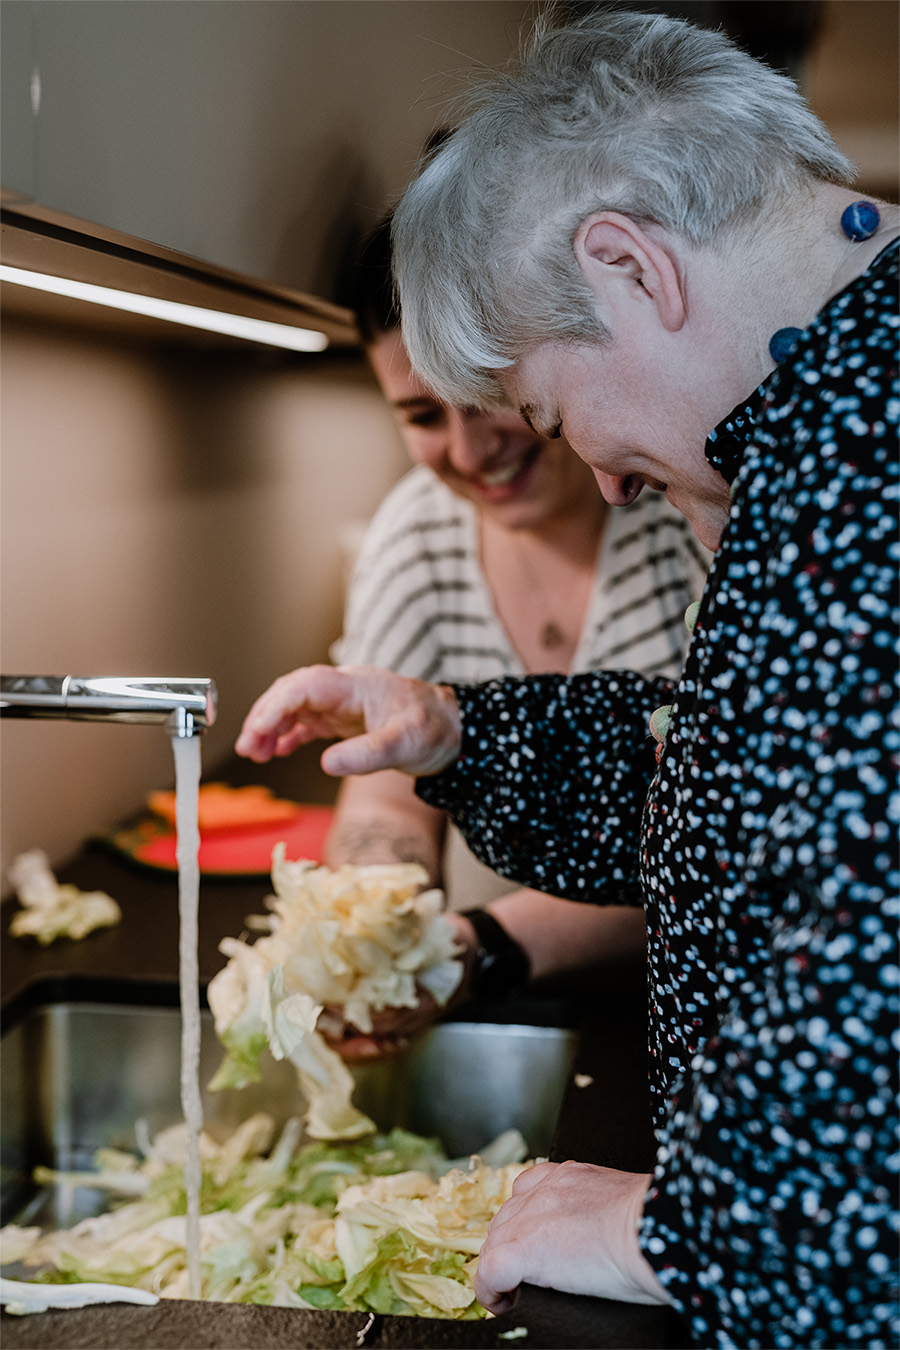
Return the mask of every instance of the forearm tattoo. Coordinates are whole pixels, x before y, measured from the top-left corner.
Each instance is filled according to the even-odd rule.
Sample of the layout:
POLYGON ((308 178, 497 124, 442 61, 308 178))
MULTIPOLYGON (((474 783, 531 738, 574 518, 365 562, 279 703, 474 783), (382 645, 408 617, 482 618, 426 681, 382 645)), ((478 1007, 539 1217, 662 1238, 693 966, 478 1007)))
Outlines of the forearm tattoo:
POLYGON ((425 868, 434 880, 435 861, 434 850, 421 835, 401 830, 391 820, 372 817, 364 820, 353 820, 340 825, 332 836, 330 852, 343 862, 358 864, 417 863, 425 868))

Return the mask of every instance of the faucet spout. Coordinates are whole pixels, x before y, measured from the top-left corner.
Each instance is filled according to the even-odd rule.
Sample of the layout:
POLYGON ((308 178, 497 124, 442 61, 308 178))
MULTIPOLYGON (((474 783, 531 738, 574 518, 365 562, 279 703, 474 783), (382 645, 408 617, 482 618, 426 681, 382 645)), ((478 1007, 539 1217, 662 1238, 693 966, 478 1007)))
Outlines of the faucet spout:
POLYGON ((146 677, 0 676, 0 715, 24 718, 106 721, 165 725, 172 736, 185 737, 197 734, 214 723, 217 706, 217 691, 212 679, 146 677))

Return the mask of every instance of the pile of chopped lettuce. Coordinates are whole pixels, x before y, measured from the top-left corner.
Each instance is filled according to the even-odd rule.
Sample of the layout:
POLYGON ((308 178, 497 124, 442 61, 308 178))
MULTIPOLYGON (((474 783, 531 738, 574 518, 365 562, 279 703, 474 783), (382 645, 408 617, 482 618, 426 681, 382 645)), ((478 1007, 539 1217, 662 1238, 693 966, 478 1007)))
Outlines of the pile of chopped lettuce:
MULTIPOLYGON (((470 1160, 449 1161, 438 1143, 397 1129, 383 1135, 352 1103, 353 1077, 318 1029, 336 1008, 344 1021, 365 1033, 372 1029, 372 1014, 389 1007, 416 1007, 421 987, 445 1005, 463 977, 452 925, 443 910, 442 892, 423 889, 428 875, 415 865, 326 868, 306 861, 288 862, 283 843, 274 850, 270 915, 249 918, 248 926, 264 932, 255 943, 226 937, 219 948, 230 959, 207 989, 217 1032, 227 1053, 210 1087, 240 1087, 258 1079, 264 1050, 295 1064, 307 1114, 289 1121, 273 1147, 274 1122, 262 1112, 248 1119, 223 1145, 201 1132, 200 1246, 201 1296, 207 1300, 473 1319, 489 1315, 474 1298, 473 1271, 492 1216, 509 1196, 526 1151, 519 1132, 509 1131, 470 1160)), ((10 1225, 0 1231, 0 1260, 36 1272, 30 1281, 3 1280, 2 1302, 19 1313, 48 1306, 47 1290, 66 1287, 72 1307, 108 1296, 109 1285, 147 1297, 189 1298, 185 1177, 186 1127, 181 1124, 139 1142, 144 1158, 114 1149, 99 1149, 92 1172, 61 1174, 38 1168, 35 1180, 108 1190, 114 1207, 65 1231, 10 1225)))
POLYGON ((116 925, 121 920, 121 910, 116 901, 103 892, 83 892, 73 885, 59 883, 51 869, 47 855, 42 850, 36 849, 18 855, 9 866, 8 879, 15 889, 22 908, 13 916, 9 930, 13 937, 34 937, 43 947, 62 937, 79 941, 97 928, 116 925))
MULTIPOLYGON (((274 1121, 263 1113, 250 1117, 222 1146, 202 1134, 201 1247, 202 1295, 205 1299, 315 1309, 339 1309, 473 1319, 489 1315, 475 1300, 472 1279, 490 1219, 510 1194, 514 1178, 523 1169, 524 1141, 515 1130, 501 1136, 478 1157, 452 1162, 437 1142, 398 1129, 357 1142, 300 1144, 301 1120, 291 1119, 272 1148, 274 1121)), ((130 1287, 168 1298, 188 1297, 184 1174, 185 1128, 178 1124, 149 1141, 144 1159, 111 1148, 98 1151, 94 1173, 54 1173, 39 1168, 35 1179, 103 1187, 123 1201, 105 1213, 52 1233, 10 1225, 0 1231, 0 1260, 39 1270, 32 1278, 39 1285, 96 1281, 130 1287)))
POLYGON ((267 1047, 277 1059, 287 1058, 296 1066, 301 1089, 309 1104, 305 1122, 307 1133, 322 1140, 357 1137, 375 1129, 372 1121, 351 1104, 353 1080, 340 1056, 328 1046, 317 1026, 325 1008, 339 1008, 345 1021, 365 1034, 372 1029, 372 1012, 417 1006, 419 985, 443 1007, 463 977, 452 925, 445 912, 442 891, 422 889, 428 880, 425 870, 415 864, 326 867, 305 861, 287 861, 283 842, 273 850, 272 882, 276 894, 268 900, 270 915, 249 918, 248 924, 265 932, 254 942, 228 937, 219 944, 228 964, 209 982, 208 997, 217 1033, 228 1053, 210 1085, 214 1089, 243 1086, 260 1078, 259 1058, 267 1047))

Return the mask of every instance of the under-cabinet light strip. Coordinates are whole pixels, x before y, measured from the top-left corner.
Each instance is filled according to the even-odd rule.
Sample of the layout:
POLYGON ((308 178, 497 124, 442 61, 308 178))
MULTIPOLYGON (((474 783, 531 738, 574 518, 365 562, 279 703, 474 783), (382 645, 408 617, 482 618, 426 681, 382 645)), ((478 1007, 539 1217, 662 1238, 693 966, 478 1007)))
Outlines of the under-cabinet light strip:
POLYGON ((328 344, 328 338, 321 332, 118 290, 0 264, 0 280, 42 291, 203 330, 297 351, 309 352, 322 351, 328 344))

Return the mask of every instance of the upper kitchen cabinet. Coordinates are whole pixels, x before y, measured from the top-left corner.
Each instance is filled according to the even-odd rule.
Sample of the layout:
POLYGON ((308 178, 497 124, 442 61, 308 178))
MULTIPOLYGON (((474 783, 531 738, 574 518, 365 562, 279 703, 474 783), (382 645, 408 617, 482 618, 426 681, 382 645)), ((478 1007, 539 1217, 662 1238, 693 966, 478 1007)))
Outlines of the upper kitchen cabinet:
POLYGON ((29 199, 34 195, 36 187, 36 119, 34 113, 34 101, 38 90, 32 86, 36 65, 33 38, 33 24, 34 6, 29 3, 7 3, 0 8, 0 161, 5 200, 29 199))
POLYGON ((445 119, 447 103, 474 68, 503 64, 517 47, 520 30, 535 8, 521 0, 113 0, 3 0, 0 10, 2 45, 2 179, 5 199, 87 221, 241 274, 332 299, 346 243, 403 190, 425 139, 445 119))

